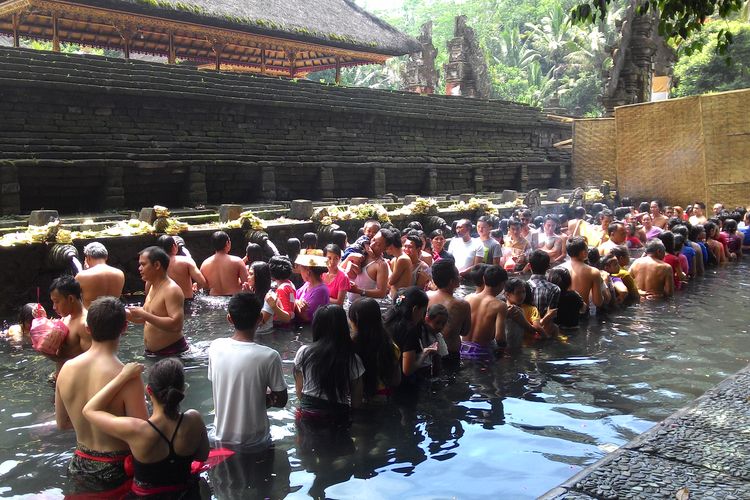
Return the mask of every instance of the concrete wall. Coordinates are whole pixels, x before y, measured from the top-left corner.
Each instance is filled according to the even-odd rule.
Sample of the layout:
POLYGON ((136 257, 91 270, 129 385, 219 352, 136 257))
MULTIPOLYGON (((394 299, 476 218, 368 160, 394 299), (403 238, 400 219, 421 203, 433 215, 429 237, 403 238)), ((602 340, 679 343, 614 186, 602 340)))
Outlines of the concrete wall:
POLYGON ((200 204, 381 195, 387 192, 429 194, 558 187, 567 181, 570 154, 552 148, 553 143, 570 136, 570 125, 548 121, 538 109, 514 103, 347 88, 244 75, 220 74, 176 66, 6 48, 0 48, 0 185, 3 195, 0 208, 4 214, 25 212, 43 207, 69 213, 150 206, 156 203, 174 207, 200 204))

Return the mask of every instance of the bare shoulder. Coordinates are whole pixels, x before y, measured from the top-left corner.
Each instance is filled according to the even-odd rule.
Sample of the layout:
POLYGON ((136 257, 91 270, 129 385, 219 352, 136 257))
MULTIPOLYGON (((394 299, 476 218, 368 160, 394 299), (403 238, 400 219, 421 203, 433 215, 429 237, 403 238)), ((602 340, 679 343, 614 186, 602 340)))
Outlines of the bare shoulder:
POLYGON ((201 413, 194 409, 189 409, 184 412, 184 420, 188 422, 192 426, 198 428, 205 427, 205 423, 201 413))

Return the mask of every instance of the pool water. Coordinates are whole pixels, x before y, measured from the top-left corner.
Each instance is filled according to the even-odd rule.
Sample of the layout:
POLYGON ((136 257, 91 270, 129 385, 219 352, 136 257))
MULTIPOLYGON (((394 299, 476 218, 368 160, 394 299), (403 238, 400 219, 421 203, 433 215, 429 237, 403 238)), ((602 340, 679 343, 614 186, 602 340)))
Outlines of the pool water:
MULTIPOLYGON (((216 498, 313 497, 342 498, 534 498, 669 415, 750 362, 749 316, 746 306, 750 297, 750 264, 744 263, 713 270, 687 287, 687 291, 666 302, 647 302, 612 315, 605 322, 594 318, 565 341, 549 342, 489 365, 468 364, 454 376, 431 381, 401 404, 378 407, 357 415, 349 433, 298 433, 295 426, 292 363, 296 350, 311 339, 308 331, 273 332, 257 340, 280 351, 291 398, 286 408, 269 410, 275 448, 265 456, 233 457, 206 476, 216 498)), ((66 468, 76 441, 72 431, 57 432, 54 422, 53 389, 46 380, 54 365, 27 347, 22 349, 0 342, 0 497, 60 497, 66 489, 66 468)), ((212 422, 211 386, 206 378, 208 345, 212 339, 230 334, 224 299, 201 297, 192 306, 184 328, 195 352, 185 361, 189 388, 183 408, 199 408, 208 424, 212 422)), ((142 361, 142 327, 131 327, 122 341, 121 359, 142 361)))

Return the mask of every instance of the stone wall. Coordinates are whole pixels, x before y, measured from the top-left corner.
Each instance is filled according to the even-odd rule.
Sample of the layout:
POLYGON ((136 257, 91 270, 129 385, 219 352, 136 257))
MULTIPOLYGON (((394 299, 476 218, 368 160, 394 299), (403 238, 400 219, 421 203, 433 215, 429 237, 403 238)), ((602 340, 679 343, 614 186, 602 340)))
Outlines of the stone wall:
POLYGON ((0 48, 0 175, 3 213, 10 214, 45 208, 68 213, 144 207, 158 203, 172 207, 262 201, 417 193, 426 195, 540 187, 559 187, 568 177, 569 154, 551 147, 554 142, 570 137, 570 125, 548 121, 538 109, 515 103, 327 86, 309 82, 199 71, 184 67, 100 57, 0 48))

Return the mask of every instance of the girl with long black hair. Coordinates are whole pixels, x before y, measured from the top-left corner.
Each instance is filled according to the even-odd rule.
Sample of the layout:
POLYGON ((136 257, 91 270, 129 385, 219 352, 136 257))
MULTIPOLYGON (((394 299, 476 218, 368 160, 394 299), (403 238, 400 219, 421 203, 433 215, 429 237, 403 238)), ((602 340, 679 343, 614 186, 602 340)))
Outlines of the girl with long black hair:
POLYGON ((385 325, 401 352, 402 386, 405 381, 414 381, 413 376, 422 365, 425 357, 438 353, 438 343, 422 348, 420 340, 428 304, 428 298, 426 293, 417 286, 398 290, 394 304, 386 313, 385 325))
POLYGON ((256 261, 248 266, 248 280, 247 282, 249 291, 253 292, 261 301, 263 305, 261 313, 261 321, 256 331, 256 335, 270 332, 273 327, 274 309, 269 302, 268 297, 272 282, 269 264, 262 261, 256 261))
POLYGON ((303 420, 337 424, 348 423, 349 409, 360 407, 362 400, 362 378, 364 367, 360 358, 356 355, 344 309, 337 305, 324 305, 317 310, 312 320, 312 329, 313 343, 299 348, 294 361, 294 370, 296 391, 300 404, 297 416, 303 420))
POLYGON ((365 369, 363 377, 363 391, 364 399, 369 402, 381 400, 390 395, 393 387, 397 387, 400 383, 401 377, 401 369, 399 365, 400 351, 384 327, 378 302, 371 298, 364 298, 353 303, 349 310, 348 315, 351 326, 355 353, 361 358, 365 369))

